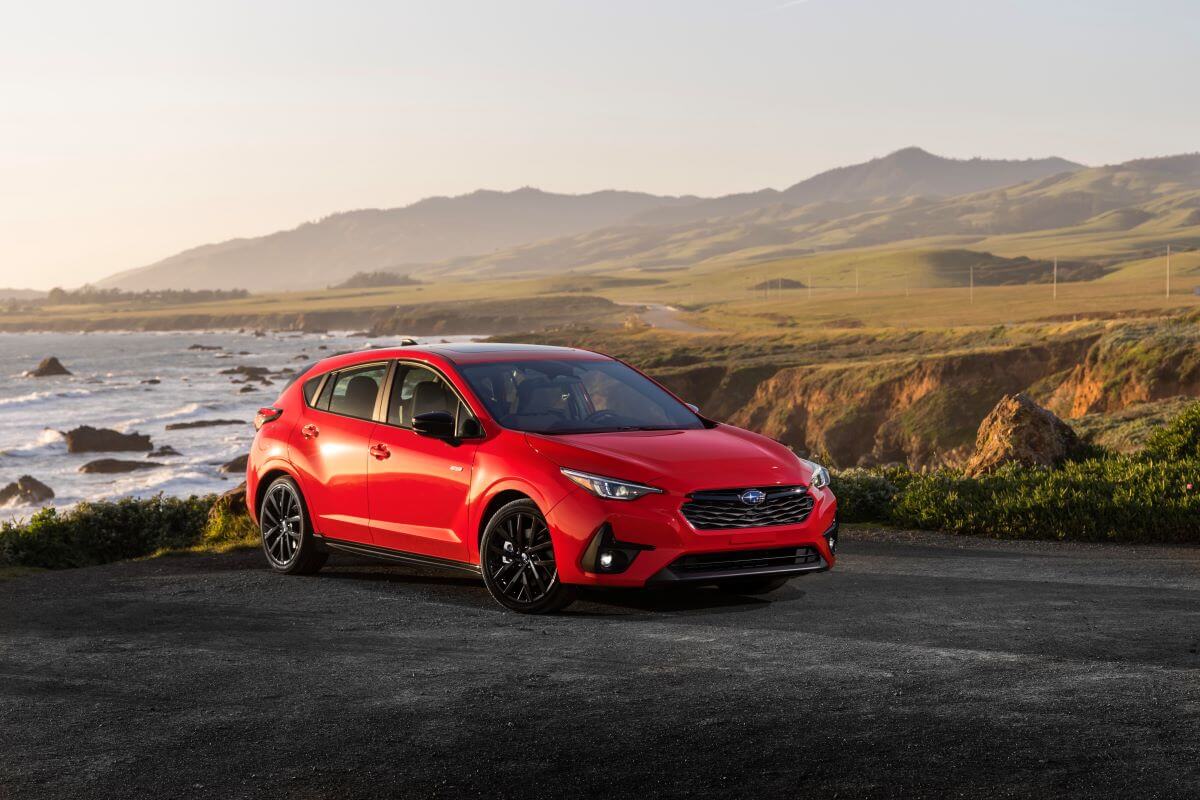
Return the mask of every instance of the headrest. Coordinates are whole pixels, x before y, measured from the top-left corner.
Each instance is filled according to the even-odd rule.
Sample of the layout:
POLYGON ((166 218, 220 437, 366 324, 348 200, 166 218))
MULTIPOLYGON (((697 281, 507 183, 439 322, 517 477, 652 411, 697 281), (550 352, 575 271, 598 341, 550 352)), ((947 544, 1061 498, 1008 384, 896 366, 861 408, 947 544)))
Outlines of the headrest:
POLYGON ((414 388, 413 397, 413 417, 425 413, 441 411, 451 412, 450 392, 444 385, 437 381, 431 381, 419 382, 414 388))
POLYGON ((347 385, 345 400, 345 412, 358 417, 368 418, 372 415, 378 389, 378 385, 375 379, 366 375, 357 375, 352 377, 347 385))

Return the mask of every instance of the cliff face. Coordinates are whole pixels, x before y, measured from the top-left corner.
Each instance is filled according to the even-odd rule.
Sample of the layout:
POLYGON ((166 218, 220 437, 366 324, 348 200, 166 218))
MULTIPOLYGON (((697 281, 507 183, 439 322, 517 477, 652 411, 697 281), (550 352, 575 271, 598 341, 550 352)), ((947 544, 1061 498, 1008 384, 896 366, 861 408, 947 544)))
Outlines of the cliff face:
POLYGON ((804 453, 818 453, 837 467, 904 462, 915 468, 962 464, 971 453, 979 424, 1002 396, 1023 391, 1064 419, 1116 412, 1174 397, 1200 397, 1200 320, 1184 318, 1166 321, 1115 324, 1105 332, 1040 344, 975 350, 963 353, 864 360, 818 365, 763 365, 739 367, 713 363, 656 375, 680 395, 699 404, 709 416, 771 436, 804 453))
POLYGON ((1019 392, 1042 379, 1065 371, 1082 358, 1095 339, 1085 338, 1046 344, 958 354, 832 365, 734 368, 703 366, 658 376, 677 393, 700 404, 706 414, 778 439, 802 453, 820 453, 836 466, 904 462, 917 467, 961 462, 970 451, 980 422, 1003 395, 1019 392))
POLYGON ((1194 322, 1175 321, 1156 325, 1140 324, 1123 326, 1107 333, 1094 343, 1082 360, 1071 368, 1056 385, 1046 391, 1045 406, 1062 417, 1073 418, 1095 413, 1115 412, 1136 404, 1179 396, 1200 396, 1200 326, 1194 322))

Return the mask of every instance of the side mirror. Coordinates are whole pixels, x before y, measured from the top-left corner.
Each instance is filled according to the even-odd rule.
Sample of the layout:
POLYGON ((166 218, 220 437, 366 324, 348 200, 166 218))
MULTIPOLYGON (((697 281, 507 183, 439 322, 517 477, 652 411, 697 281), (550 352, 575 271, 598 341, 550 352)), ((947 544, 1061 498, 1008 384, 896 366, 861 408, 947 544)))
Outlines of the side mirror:
POLYGON ((446 411, 434 411, 416 415, 413 420, 413 429, 418 435, 445 440, 456 438, 454 417, 446 411))
POLYGON ((691 403, 684 403, 690 410, 699 415, 700 411, 699 407, 695 404, 691 403))

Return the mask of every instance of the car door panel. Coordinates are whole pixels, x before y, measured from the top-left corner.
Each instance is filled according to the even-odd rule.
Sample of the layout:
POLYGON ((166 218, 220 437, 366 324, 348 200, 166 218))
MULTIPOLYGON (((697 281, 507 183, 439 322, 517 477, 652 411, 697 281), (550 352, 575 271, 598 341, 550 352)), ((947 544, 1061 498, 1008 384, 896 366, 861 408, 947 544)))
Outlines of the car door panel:
POLYGON ((387 370, 386 364, 347 368, 331 376, 316 405, 327 408, 307 408, 291 434, 289 448, 292 460, 298 469, 316 532, 329 537, 367 544, 372 543, 367 485, 369 450, 372 435, 377 423, 372 419, 376 400, 369 392, 377 391, 387 370), (367 385, 368 381, 375 385, 373 390, 367 385))
POLYGON ((371 442, 372 455, 368 465, 368 486, 372 534, 376 545, 418 554, 459 561, 468 561, 469 553, 465 539, 469 528, 468 506, 476 444, 468 438, 452 442, 421 436, 410 429, 412 417, 424 410, 452 409, 456 413, 468 413, 440 376, 424 366, 399 365, 392 389, 394 402, 388 404, 388 422, 382 422, 373 430, 371 442))

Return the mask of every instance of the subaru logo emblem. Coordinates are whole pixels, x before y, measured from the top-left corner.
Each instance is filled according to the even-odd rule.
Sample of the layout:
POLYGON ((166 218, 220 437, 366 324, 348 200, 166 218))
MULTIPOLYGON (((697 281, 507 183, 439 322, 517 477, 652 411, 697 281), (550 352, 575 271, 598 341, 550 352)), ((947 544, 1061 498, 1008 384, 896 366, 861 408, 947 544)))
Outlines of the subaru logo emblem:
POLYGON ((740 499, 745 505, 752 506, 756 506, 762 504, 766 499, 766 495, 763 491, 755 489, 751 489, 744 492, 740 495, 740 499))

